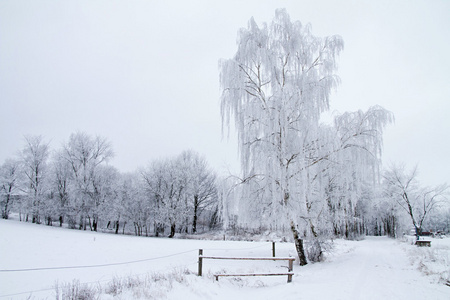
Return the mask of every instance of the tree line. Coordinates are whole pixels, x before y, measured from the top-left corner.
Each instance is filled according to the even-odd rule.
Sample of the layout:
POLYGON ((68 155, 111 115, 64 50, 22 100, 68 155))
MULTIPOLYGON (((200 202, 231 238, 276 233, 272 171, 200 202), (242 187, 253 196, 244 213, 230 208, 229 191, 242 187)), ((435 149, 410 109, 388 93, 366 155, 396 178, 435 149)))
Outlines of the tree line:
MULTIPOLYGON (((16 158, 7 159, 0 167, 0 200, 2 219, 8 219, 11 212, 18 213, 20 221, 51 225, 66 226, 73 229, 98 231, 99 228, 117 233, 132 233, 136 235, 173 236, 177 233, 197 233, 217 229, 228 231, 230 234, 275 232, 284 234, 292 230, 283 210, 287 198, 303 195, 305 202, 291 200, 287 207, 297 214, 300 226, 294 228, 299 237, 308 241, 305 258, 311 261, 320 260, 323 245, 329 238, 340 237, 350 239, 358 239, 365 235, 385 235, 397 237, 405 233, 420 235, 424 230, 431 230, 448 232, 450 228, 450 209, 448 201, 448 185, 444 184, 432 187, 422 186, 417 177, 417 166, 410 171, 401 165, 392 165, 377 176, 370 164, 365 165, 355 159, 360 153, 350 151, 344 155, 330 156, 308 167, 308 172, 303 183, 297 180, 291 188, 291 195, 283 195, 282 201, 278 201, 279 183, 269 181, 261 174, 252 173, 248 177, 232 176, 220 179, 209 166, 205 158, 193 151, 184 151, 178 156, 152 161, 145 167, 131 173, 122 173, 107 163, 113 156, 112 145, 105 138, 81 132, 71 135, 68 141, 58 150, 52 151, 42 136, 26 136, 23 148, 16 158), (309 193, 299 194, 298 189, 308 189, 309 193)), ((319 151, 310 144, 304 151, 319 151)), ((319 148, 325 148, 325 138, 319 148)), ((312 158, 314 154, 308 153, 307 157, 312 158)), ((269 174, 273 181, 274 174, 269 174)))
POLYGON ((125 233, 129 224, 136 235, 163 234, 168 231, 168 235, 172 237, 178 232, 197 233, 200 224, 208 229, 216 227, 219 223, 217 181, 217 174, 209 167, 205 158, 193 151, 186 151, 175 157, 151 162, 148 166, 133 173, 121 173, 107 162, 113 157, 112 144, 105 138, 81 132, 72 134, 59 150, 51 151, 49 145, 42 136, 27 136, 23 148, 17 158, 6 160, 0 168, 1 200, 2 218, 8 219, 11 211, 17 212, 21 221, 51 225, 56 222, 61 226, 65 223, 71 228, 98 231, 99 226, 119 232, 125 233))

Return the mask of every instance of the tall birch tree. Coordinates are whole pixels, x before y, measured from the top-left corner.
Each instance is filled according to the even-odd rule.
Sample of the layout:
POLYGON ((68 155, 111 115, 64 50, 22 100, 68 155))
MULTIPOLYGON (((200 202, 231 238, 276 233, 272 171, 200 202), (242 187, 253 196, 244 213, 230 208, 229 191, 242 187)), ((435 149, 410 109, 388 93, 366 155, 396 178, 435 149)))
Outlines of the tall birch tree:
POLYGON ((78 214, 80 218, 80 229, 86 229, 86 221, 87 219, 91 230, 96 231, 98 222, 98 210, 100 205, 96 183, 97 182, 101 166, 106 163, 109 159, 113 157, 112 145, 106 139, 99 136, 94 138, 83 132, 78 132, 70 136, 69 140, 63 147, 63 156, 69 165, 72 173, 74 188, 74 196, 78 210, 78 214))
POLYGON ((205 158, 196 152, 192 151, 183 151, 178 158, 179 164, 187 180, 187 188, 186 192, 189 200, 187 205, 192 224, 191 228, 193 233, 197 233, 197 226, 201 214, 205 209, 210 208, 217 204, 217 196, 216 175, 209 167, 205 158))
POLYGON ((265 207, 270 207, 272 218, 278 218, 279 222, 286 222, 291 229, 301 265, 307 264, 301 233, 308 229, 316 236, 310 215, 320 213, 320 207, 314 208, 312 202, 318 195, 315 183, 323 168, 318 165, 337 157, 337 153, 349 148, 358 148, 370 151, 366 144, 366 134, 372 134, 389 120, 389 114, 381 109, 379 118, 362 118, 358 124, 354 114, 342 115, 331 130, 320 125, 320 115, 329 108, 330 93, 339 85, 339 77, 335 74, 337 67, 336 60, 343 47, 343 39, 338 35, 322 38, 312 35, 310 24, 305 26, 299 21, 292 22, 286 10, 278 9, 271 23, 258 26, 253 18, 248 22, 248 27, 239 29, 237 42, 238 50, 232 59, 222 60, 220 64, 221 108, 223 126, 229 126, 232 118, 237 129, 243 179, 243 184, 258 186, 258 194, 265 203, 265 207), (367 128, 368 132, 357 132, 367 128))
MULTIPOLYGON (((24 180, 22 188, 26 195, 27 199, 28 213, 32 214, 32 223, 41 223, 41 218, 46 198, 46 193, 48 189, 48 169, 47 162, 49 155, 49 144, 45 142, 42 136, 25 136, 25 145, 21 153, 21 157, 23 168, 24 180)), ((28 219, 28 214, 27 215, 27 221, 28 219)))
POLYGON ((18 160, 11 159, 7 159, 0 167, 0 202, 2 218, 4 219, 8 219, 11 208, 13 204, 15 193, 17 192, 19 185, 19 172, 20 164, 18 160))

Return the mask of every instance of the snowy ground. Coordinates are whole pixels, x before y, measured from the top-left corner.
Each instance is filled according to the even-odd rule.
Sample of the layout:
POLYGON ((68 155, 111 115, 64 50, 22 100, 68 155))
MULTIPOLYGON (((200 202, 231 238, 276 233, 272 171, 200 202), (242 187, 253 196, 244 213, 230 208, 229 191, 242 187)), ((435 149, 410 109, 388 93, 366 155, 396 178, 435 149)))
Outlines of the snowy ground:
MULTIPOLYGON (((294 266, 293 282, 288 284, 286 276, 278 277, 258 277, 222 278, 216 283, 211 275, 216 272, 285 272, 287 264, 283 262, 265 261, 261 262, 239 261, 204 260, 203 277, 196 276, 197 271, 198 249, 204 249, 204 255, 225 256, 271 256, 271 242, 210 241, 157 238, 145 238, 69 230, 14 221, 0 220, 0 270, 38 269, 25 271, 0 271, 0 299, 56 299, 55 283, 62 289, 77 279, 80 284, 89 283, 89 287, 101 293, 101 299, 131 299, 135 298, 172 299, 393 299, 450 299, 450 288, 443 283, 448 279, 450 268, 450 239, 432 239, 432 248, 420 248, 386 238, 369 237, 362 241, 335 241, 335 250, 324 263, 310 264, 304 267, 294 266), (57 268, 67 266, 85 266, 82 268, 57 268)), ((295 256, 294 246, 289 243, 276 243, 277 256, 295 256)))

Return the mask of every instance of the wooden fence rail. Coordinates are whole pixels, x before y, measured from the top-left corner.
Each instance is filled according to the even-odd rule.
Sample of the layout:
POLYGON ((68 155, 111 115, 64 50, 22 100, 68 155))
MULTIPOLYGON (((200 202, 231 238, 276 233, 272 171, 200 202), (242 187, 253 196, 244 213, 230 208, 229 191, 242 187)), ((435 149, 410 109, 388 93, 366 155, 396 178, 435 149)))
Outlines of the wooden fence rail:
POLYGON ((294 275, 293 270, 293 263, 296 258, 290 257, 231 257, 209 256, 203 256, 203 249, 199 249, 198 272, 198 276, 202 276, 203 259, 207 259, 230 260, 269 260, 276 261, 283 260, 288 261, 288 272, 284 273, 259 273, 237 274, 213 274, 218 282, 218 278, 222 276, 231 276, 235 277, 242 276, 288 276, 288 283, 292 281, 292 276, 294 275))

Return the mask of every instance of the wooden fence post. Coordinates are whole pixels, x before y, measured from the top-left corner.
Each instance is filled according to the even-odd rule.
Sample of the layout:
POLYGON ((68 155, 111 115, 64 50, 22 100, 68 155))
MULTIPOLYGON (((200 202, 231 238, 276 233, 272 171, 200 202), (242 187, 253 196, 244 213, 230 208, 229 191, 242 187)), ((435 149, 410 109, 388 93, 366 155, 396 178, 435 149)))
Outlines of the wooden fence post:
POLYGON ((203 253, 203 249, 199 249, 199 253, 198 268, 198 276, 202 276, 202 262, 203 258, 202 257, 203 253))
POLYGON ((275 253, 275 243, 273 240, 272 245, 272 256, 275 257, 276 256, 275 253))
MULTIPOLYGON (((293 270, 293 261, 295 260, 289 260, 288 271, 288 272, 292 272, 293 270)), ((292 275, 288 275, 288 279, 287 281, 288 283, 292 282, 292 275)))

